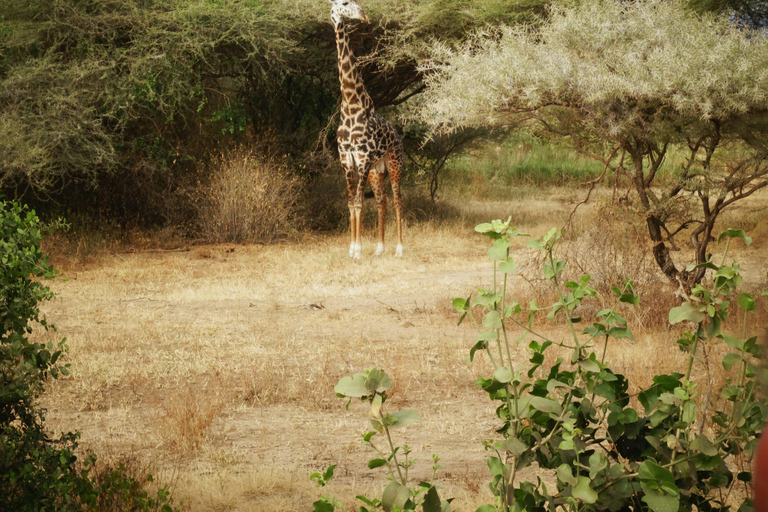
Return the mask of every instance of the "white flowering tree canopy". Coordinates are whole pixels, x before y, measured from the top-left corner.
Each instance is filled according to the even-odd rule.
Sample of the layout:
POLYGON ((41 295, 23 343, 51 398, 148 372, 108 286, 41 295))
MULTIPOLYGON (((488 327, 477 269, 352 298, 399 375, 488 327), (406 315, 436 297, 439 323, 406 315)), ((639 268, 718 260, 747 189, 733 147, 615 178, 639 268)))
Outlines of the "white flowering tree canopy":
POLYGON ((548 132, 569 140, 578 150, 603 162, 606 169, 628 177, 637 195, 637 207, 646 220, 657 263, 668 277, 689 287, 702 279, 706 270, 701 266, 692 271, 676 267, 668 250, 677 234, 689 234, 697 265, 706 262, 708 245, 719 213, 729 205, 768 185, 768 34, 744 29, 726 18, 702 15, 689 10, 681 0, 641 0, 630 2, 599 0, 554 9, 548 22, 535 29, 504 28, 479 34, 469 43, 459 47, 437 46, 429 63, 423 67, 429 74, 419 116, 437 132, 480 126, 511 126, 533 121, 548 132), (661 185, 656 175, 669 154, 675 154, 676 178, 661 185))
POLYGON ((449 129, 480 125, 506 125, 549 107, 566 107, 578 110, 579 118, 596 129, 612 135, 628 135, 637 128, 656 134, 654 121, 687 123, 717 119, 723 122, 768 109, 768 39, 763 35, 742 30, 722 18, 702 17, 675 1, 643 1, 635 2, 599 1, 587 2, 573 8, 554 10, 549 22, 536 31, 519 28, 506 28, 490 33, 481 33, 471 43, 457 49, 439 45, 426 69, 433 72, 429 78, 422 111, 422 118, 436 128, 449 129))

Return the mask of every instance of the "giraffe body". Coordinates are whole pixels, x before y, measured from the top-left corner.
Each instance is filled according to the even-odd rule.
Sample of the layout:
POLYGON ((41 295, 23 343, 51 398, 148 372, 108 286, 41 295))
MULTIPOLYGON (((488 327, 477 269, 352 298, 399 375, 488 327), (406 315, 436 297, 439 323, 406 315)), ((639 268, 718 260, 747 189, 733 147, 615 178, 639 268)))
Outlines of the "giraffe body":
POLYGON ((370 183, 378 207, 378 243, 375 255, 383 254, 387 200, 384 179, 388 176, 392 188, 397 227, 397 241, 396 256, 402 256, 402 202, 399 185, 403 167, 403 147, 401 138, 392 124, 376 113, 372 101, 365 88, 360 72, 356 67, 343 17, 367 21, 367 16, 355 0, 331 0, 332 8, 331 13, 336 35, 341 96, 340 124, 337 133, 340 160, 345 174, 348 192, 348 205, 350 213, 350 256, 356 259, 361 257, 362 212, 365 182, 370 183))

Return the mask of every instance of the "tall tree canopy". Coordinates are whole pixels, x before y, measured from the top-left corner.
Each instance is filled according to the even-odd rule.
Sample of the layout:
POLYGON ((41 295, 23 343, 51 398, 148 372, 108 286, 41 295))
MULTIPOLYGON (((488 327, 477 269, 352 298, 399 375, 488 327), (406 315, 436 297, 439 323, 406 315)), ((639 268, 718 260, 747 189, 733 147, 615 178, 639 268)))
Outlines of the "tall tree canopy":
POLYGON ((677 234, 689 233, 698 264, 704 264, 715 220, 725 207, 768 185, 768 41, 762 33, 748 32, 727 19, 697 14, 678 1, 624 2, 605 0, 554 10, 549 21, 538 30, 507 28, 479 34, 471 43, 459 47, 439 46, 427 68, 434 73, 428 78, 420 118, 439 131, 472 126, 522 125, 533 121, 550 133, 567 138, 577 149, 603 162, 607 168, 628 177, 636 193, 636 207, 646 220, 657 263, 668 277, 689 286, 703 278, 705 267, 689 270, 675 266, 669 250, 677 234), (658 174, 663 163, 674 154, 675 178, 668 187, 659 188, 658 174))
MULTIPOLYGON (((339 98, 335 43, 327 0, 31 0, 0 2, 0 168, 0 191, 15 197, 54 197, 74 209, 91 207, 120 216, 146 217, 159 222, 168 222, 169 199, 186 181, 196 181, 200 161, 251 134, 256 139, 270 139, 280 154, 290 154, 298 168, 311 169, 308 156, 331 121, 339 98)), ((371 24, 355 28, 352 42, 363 69, 366 85, 378 108, 400 104, 424 89, 417 62, 428 55, 434 39, 459 42, 477 28, 491 24, 515 24, 542 13, 547 0, 365 0, 371 24)))

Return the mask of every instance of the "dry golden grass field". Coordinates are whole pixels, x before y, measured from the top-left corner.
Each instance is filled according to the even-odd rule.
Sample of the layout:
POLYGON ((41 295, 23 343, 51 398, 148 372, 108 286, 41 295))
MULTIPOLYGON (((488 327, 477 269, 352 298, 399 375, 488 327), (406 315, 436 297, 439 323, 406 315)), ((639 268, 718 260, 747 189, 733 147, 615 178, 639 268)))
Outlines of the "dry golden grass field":
MULTIPOLYGON (((465 361, 476 334, 468 324, 459 326, 450 302, 492 282, 486 239, 473 232, 474 223, 511 215, 518 228, 538 237, 554 226, 562 226, 583 191, 558 189, 533 192, 516 201, 490 203, 456 202, 452 218, 406 223, 404 259, 395 258, 392 242, 384 256, 374 259, 374 226, 367 224, 363 261, 350 261, 346 234, 305 235, 294 241, 268 246, 217 245, 135 250, 127 245, 86 253, 72 243, 65 250, 52 245, 53 261, 67 278, 50 284, 58 296, 43 308, 59 335, 68 339, 71 375, 51 384, 43 399, 50 430, 81 431, 81 446, 109 461, 131 456, 152 473, 161 485, 170 485, 176 503, 191 511, 307 511, 321 494, 308 475, 336 463, 336 477, 328 490, 350 510, 357 510, 355 495, 379 496, 386 482, 385 469, 369 470, 365 463, 374 456, 361 445, 360 434, 370 429, 366 406, 356 401, 349 406, 334 396, 333 387, 340 378, 375 366, 385 369, 395 381, 390 410, 409 408, 418 412, 423 420, 397 431, 397 442, 407 442, 418 459, 413 479, 430 477, 433 453, 439 454, 442 467, 436 475, 443 497, 455 497, 454 506, 469 512, 492 499, 482 440, 493 438, 496 424, 493 406, 472 382, 489 369, 482 357, 471 366, 465 361)), ((563 245, 570 268, 596 272, 595 284, 625 270, 638 277, 641 300, 648 312, 628 315, 636 340, 610 346, 608 356, 616 371, 627 374, 633 387, 647 384, 656 372, 678 370, 686 359, 675 346, 676 332, 665 327, 666 310, 674 304, 673 289, 658 281, 640 236, 610 226, 611 213, 592 204, 580 207, 571 226, 572 241, 563 245)), ((734 244, 734 257, 743 263, 746 289, 757 289, 768 282, 768 240, 757 238, 752 247, 734 244)), ((513 251, 525 277, 514 278, 511 289, 515 298, 547 300, 547 285, 535 279, 533 255, 521 238, 513 251)), ((768 236, 765 220, 768 193, 750 199, 723 219, 723 223, 757 217, 758 237, 768 236)), ((557 338, 563 325, 542 324, 541 328, 557 338)), ((765 310, 755 320, 765 324, 765 310)))

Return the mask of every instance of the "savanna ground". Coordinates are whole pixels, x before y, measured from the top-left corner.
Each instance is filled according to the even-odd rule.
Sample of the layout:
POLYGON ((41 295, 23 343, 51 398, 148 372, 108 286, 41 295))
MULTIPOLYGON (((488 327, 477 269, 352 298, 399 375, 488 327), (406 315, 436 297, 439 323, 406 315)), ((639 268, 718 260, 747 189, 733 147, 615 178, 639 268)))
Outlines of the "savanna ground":
MULTIPOLYGON (((48 318, 68 340, 71 375, 52 384, 43 399, 50 430, 81 431, 81 446, 110 461, 131 456, 153 473, 160 485, 170 485, 176 501, 188 510, 307 511, 322 492, 309 479, 309 474, 336 463, 336 476, 329 490, 349 510, 357 509, 355 495, 381 496, 386 470, 369 470, 365 463, 374 456, 361 443, 360 434, 370 429, 367 407, 353 400, 347 411, 332 389, 340 378, 375 366, 385 369, 395 381, 389 410, 414 409, 423 420, 397 431, 398 443, 406 442, 419 460, 413 472, 414 480, 430 478, 433 452, 441 457, 436 480, 456 508, 467 511, 492 500, 482 440, 495 438, 494 407, 473 383, 490 369, 481 356, 470 366, 466 359, 476 333, 468 324, 459 325, 450 301, 492 283, 487 240, 472 231, 475 223, 510 216, 521 230, 539 237, 554 226, 562 226, 585 191, 569 187, 519 190, 511 200, 479 202, 471 199, 444 200, 445 211, 428 221, 407 215, 404 259, 394 258, 393 225, 389 225, 387 255, 374 259, 374 227, 368 222, 362 262, 349 260, 346 234, 306 234, 293 241, 269 246, 165 244, 162 249, 135 248, 126 244, 91 252, 76 242, 51 246, 53 261, 68 279, 51 283, 58 297, 44 307, 48 318)), ((626 312, 636 339, 609 347, 608 359, 635 387, 649 384, 652 374, 679 370, 686 359, 674 343, 677 332, 666 326, 666 311, 675 304, 673 291, 655 272, 642 237, 618 222, 617 214, 595 201, 578 209, 563 245, 570 268, 590 270, 601 296, 595 299, 593 313, 602 308, 613 275, 634 274, 644 312, 626 312)), ((523 304, 536 297, 540 304, 552 298, 545 282, 537 280, 535 256, 521 237, 513 251, 524 276, 513 278, 513 296, 523 304)), ((768 283, 767 240, 757 238, 751 248, 736 243, 732 253, 743 265, 746 289, 761 289, 768 283)), ((755 221, 765 238, 766 193, 746 200, 723 218, 722 225, 755 221)), ((716 363, 697 367, 716 381, 725 377, 716 363)), ((563 325, 542 323, 540 328, 557 337, 564 336, 563 325)), ((764 309, 756 318, 755 330, 767 320, 764 309)), ((612 192, 606 189, 597 195, 607 200, 612 192)))

